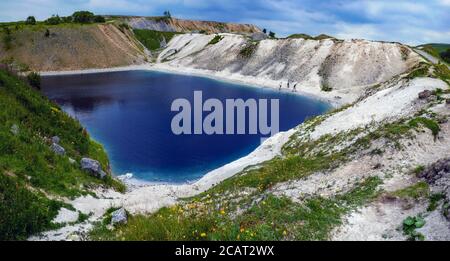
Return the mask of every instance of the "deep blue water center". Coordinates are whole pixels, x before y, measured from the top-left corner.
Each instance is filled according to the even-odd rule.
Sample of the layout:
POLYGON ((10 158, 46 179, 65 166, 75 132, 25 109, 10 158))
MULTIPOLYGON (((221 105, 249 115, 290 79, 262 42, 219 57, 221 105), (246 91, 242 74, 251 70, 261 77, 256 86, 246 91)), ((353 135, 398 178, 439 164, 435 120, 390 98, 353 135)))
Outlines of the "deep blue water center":
POLYGON ((225 107, 225 99, 279 99, 280 109, 280 131, 287 130, 303 122, 305 118, 325 112, 330 107, 325 103, 290 93, 264 88, 257 88, 200 77, 149 71, 127 71, 119 72, 73 75, 47 76, 42 78, 42 88, 45 95, 62 106, 65 111, 80 121, 87 129, 93 138, 104 145, 110 158, 113 172, 117 175, 133 172, 133 177, 147 181, 180 182, 195 180, 212 170, 241 157, 249 153, 261 144, 261 135, 174 135, 171 130, 171 121, 176 112, 171 112, 171 103, 178 98, 186 98, 193 104, 193 91, 202 90, 204 99, 213 98, 221 100, 225 107))

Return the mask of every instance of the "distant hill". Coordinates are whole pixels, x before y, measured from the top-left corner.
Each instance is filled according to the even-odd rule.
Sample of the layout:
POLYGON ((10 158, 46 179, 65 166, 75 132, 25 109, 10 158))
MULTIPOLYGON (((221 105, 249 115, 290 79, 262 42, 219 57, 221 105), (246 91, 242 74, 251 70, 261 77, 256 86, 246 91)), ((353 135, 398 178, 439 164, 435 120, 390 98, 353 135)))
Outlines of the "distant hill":
POLYGON ((261 32, 261 31, 257 26, 249 24, 226 23, 224 22, 206 21, 190 20, 165 17, 136 17, 130 16, 110 16, 107 18, 120 19, 127 23, 134 29, 145 29, 157 31, 186 33, 193 32, 216 33, 227 33, 250 34, 261 32))
POLYGON ((439 59, 443 60, 448 63, 450 63, 450 57, 449 59, 448 55, 443 55, 443 53, 449 50, 450 50, 450 44, 440 43, 429 43, 431 44, 427 44, 416 46, 420 49, 439 59))

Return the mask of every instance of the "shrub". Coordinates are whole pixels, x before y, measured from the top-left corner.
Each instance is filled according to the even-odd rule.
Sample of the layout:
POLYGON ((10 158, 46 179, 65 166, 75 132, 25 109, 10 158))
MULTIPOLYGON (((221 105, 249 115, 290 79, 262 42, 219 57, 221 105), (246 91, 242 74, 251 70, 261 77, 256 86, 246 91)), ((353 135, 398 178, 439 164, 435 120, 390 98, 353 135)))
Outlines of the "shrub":
POLYGON ((64 23, 72 23, 73 19, 72 16, 67 16, 65 17, 61 17, 61 22, 64 23))
POLYGON ((50 33, 49 29, 46 29, 45 33, 44 34, 45 37, 50 37, 50 33))
POLYGON ((36 24, 36 20, 34 16, 28 16, 25 22, 25 24, 31 25, 35 25, 36 24))
POLYGON ((41 79, 40 74, 35 72, 32 72, 27 75, 27 80, 30 85, 35 88, 40 89, 41 87, 41 79))
POLYGON ((249 43, 241 49, 239 53, 240 56, 245 58, 249 58, 254 53, 257 48, 258 43, 249 43))
POLYGON ((323 83, 321 87, 321 90, 325 92, 329 92, 332 91, 332 86, 331 88, 328 84, 324 83, 323 83))
POLYGON ((213 45, 217 43, 223 39, 223 36, 219 35, 217 35, 207 44, 212 45, 213 45))
POLYGON ((275 38, 275 33, 271 31, 269 33, 269 37, 271 38, 275 38))
POLYGON ((52 25, 56 25, 61 23, 62 22, 60 17, 57 15, 53 15, 53 16, 49 18, 44 22, 47 24, 52 25))
POLYGON ((93 22, 98 23, 104 23, 106 21, 104 17, 99 15, 95 15, 97 16, 94 16, 93 22))
POLYGON ((72 14, 73 22, 78 23, 91 23, 94 21, 94 17, 95 17, 93 13, 88 11, 77 11, 72 14))

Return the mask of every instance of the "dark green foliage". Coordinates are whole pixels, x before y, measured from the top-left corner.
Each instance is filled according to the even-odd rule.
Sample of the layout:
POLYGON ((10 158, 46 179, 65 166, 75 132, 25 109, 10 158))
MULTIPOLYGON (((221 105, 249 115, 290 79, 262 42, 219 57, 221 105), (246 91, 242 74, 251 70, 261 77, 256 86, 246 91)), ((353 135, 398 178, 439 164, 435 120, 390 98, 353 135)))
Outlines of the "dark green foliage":
POLYGON ((25 24, 31 25, 35 25, 36 24, 36 20, 34 16, 28 16, 25 22, 25 24))
POLYGON ((78 23, 91 23, 93 22, 95 17, 93 13, 88 11, 77 11, 72 14, 73 22, 78 23))
POLYGON ((62 22, 61 18, 57 15, 53 15, 52 17, 48 18, 45 22, 46 24, 51 25, 57 25, 61 23, 62 22))
POLYGON ((425 224, 425 220, 421 217, 420 216, 414 217, 408 216, 403 222, 403 232, 407 237, 408 235, 408 240, 414 241, 418 240, 422 241, 424 240, 424 236, 416 231, 417 228, 422 228, 425 224))
POLYGON ((72 16, 67 16, 65 17, 61 17, 61 22, 64 23, 72 23, 73 21, 72 16))
POLYGON ((136 37, 147 49, 152 50, 156 50, 160 48, 160 43, 165 39, 166 43, 170 41, 176 33, 174 32, 162 32, 150 30, 142 29, 134 29, 133 31, 136 37))
POLYGON ((99 15, 95 15, 93 19, 93 22, 98 23, 104 23, 106 21, 104 17, 99 15))
POLYGON ((46 29, 44 35, 46 38, 50 37, 50 33, 49 29, 46 29))
POLYGON ((40 74, 35 72, 32 72, 27 75, 27 80, 30 85, 35 88, 40 89, 41 87, 41 79, 40 74))
POLYGON ((430 194, 429 201, 429 206, 427 207, 427 211, 432 211, 436 210, 437 207, 439 203, 442 199, 445 199, 445 195, 442 193, 435 193, 431 195, 430 194))
POLYGON ((269 33, 269 37, 271 38, 275 38, 275 33, 271 31, 269 33))
POLYGON ((450 49, 447 49, 447 50, 441 53, 440 54, 440 55, 445 62, 450 63, 450 49))
POLYGON ((332 91, 332 86, 331 88, 328 84, 324 83, 321 85, 321 90, 325 92, 329 92, 332 91))
POLYGON ((219 35, 217 35, 207 44, 212 45, 213 45, 217 43, 223 39, 223 36, 219 35))
POLYGON ((38 193, 34 193, 30 190, 13 176, 11 177, 4 173, 0 173, 0 240, 21 240, 25 239, 30 235, 52 227, 52 219, 57 215, 58 211, 62 204, 48 199, 38 193))
POLYGON ((239 55, 244 58, 250 58, 255 51, 256 51, 258 44, 258 43, 249 42, 240 50, 239 55))

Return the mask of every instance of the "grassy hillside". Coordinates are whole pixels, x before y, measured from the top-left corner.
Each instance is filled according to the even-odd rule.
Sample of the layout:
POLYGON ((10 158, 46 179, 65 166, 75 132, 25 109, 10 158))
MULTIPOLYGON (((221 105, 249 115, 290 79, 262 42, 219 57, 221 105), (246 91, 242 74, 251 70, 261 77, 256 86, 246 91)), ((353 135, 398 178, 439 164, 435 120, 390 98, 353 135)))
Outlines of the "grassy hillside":
POLYGON ((130 30, 124 27, 112 23, 86 24, 66 23, 55 25, 49 25, 42 23, 38 23, 35 25, 26 25, 22 23, 9 24, 0 24, 0 60, 13 59, 17 62, 25 65, 35 71, 72 70, 95 68, 101 68, 123 66, 143 63, 145 59, 142 46, 135 38, 130 30))
POLYGON ((176 33, 174 32, 162 32, 144 29, 134 29, 133 31, 136 37, 147 49, 152 50, 156 50, 162 47, 160 43, 164 41, 167 43, 171 40, 176 33))
POLYGON ((63 197, 69 198, 90 193, 89 188, 101 185, 123 190, 123 185, 108 176, 103 180, 94 177, 82 171, 78 163, 82 157, 89 157, 100 161, 104 170, 108 170, 108 159, 104 150, 101 146, 90 139, 86 131, 79 123, 60 110, 57 105, 49 101, 38 92, 14 75, 1 68, 0 73, 0 240, 23 239, 32 234, 55 226, 51 221, 63 203, 57 200, 63 197), (60 144, 66 149, 66 156, 58 156, 52 151, 50 138, 57 135, 61 140, 60 144), (72 164, 70 159, 77 161, 72 164))
POLYGON ((444 55, 445 51, 446 52, 450 53, 450 44, 440 44, 430 43, 432 44, 427 44, 419 46, 421 49, 433 56, 437 58, 446 61, 444 62, 450 63, 450 54, 444 55))

